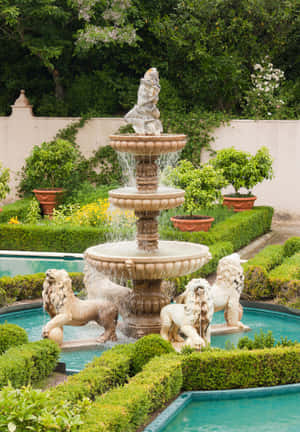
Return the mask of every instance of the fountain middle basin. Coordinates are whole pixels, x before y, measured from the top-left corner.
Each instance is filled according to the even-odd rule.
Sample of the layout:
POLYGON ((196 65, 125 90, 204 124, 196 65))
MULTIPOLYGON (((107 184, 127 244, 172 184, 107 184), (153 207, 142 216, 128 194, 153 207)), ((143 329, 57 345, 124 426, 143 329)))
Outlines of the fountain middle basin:
POLYGON ((88 248, 85 253, 84 257, 86 261, 98 270, 109 276, 112 276, 119 279, 131 279, 135 280, 158 279, 182 276, 194 272, 208 262, 211 257, 208 246, 185 242, 169 241, 159 241, 159 249, 150 252, 138 248, 135 241, 125 241, 123 242, 102 244, 88 248))

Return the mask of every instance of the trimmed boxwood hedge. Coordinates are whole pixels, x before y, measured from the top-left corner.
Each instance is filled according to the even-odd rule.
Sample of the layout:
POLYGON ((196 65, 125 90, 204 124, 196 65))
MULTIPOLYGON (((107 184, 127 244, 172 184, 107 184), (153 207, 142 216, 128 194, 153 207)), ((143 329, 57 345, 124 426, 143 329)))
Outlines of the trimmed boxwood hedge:
POLYGON ((2 354, 11 347, 12 347, 28 343, 28 337, 26 331, 21 327, 17 325, 9 323, 3 323, 5 324, 0 324, 0 355, 2 354))
POLYGON ((19 200, 13 203, 9 204, 8 204, 2 207, 2 211, 0 213, 0 223, 5 223, 9 221, 12 217, 17 217, 19 221, 20 220, 24 220, 24 219, 28 213, 30 206, 31 198, 27 198, 19 200))
MULTIPOLYGON (((42 287, 45 277, 45 273, 38 273, 31 275, 25 275, 12 277, 4 276, 0 280, 0 307, 16 301, 41 298, 42 291, 42 287)), ((69 274, 72 280, 72 286, 74 291, 80 291, 83 287, 83 274, 78 272, 70 273, 69 274)))
POLYGON ((273 269, 269 274, 269 282, 272 290, 279 298, 283 298, 287 300, 296 298, 300 296, 300 252, 299 252, 285 259, 281 265, 273 269))
POLYGON ((145 366, 143 370, 122 387, 116 388, 96 399, 96 400, 83 418, 83 424, 80 428, 80 432, 121 431, 134 431, 145 423, 152 412, 162 407, 171 399, 178 395, 182 386, 182 377, 181 358, 177 355, 172 354, 167 356, 155 357, 145 366))
POLYGON ((249 350, 241 350, 194 353, 188 356, 184 356, 182 363, 183 373, 183 390, 216 390, 281 385, 300 382, 300 344, 292 347, 275 348, 247 351, 249 350))
MULTIPOLYGON (((84 252, 85 249, 96 244, 103 243, 109 239, 110 228, 105 226, 99 228, 75 226, 66 225, 62 226, 48 225, 28 225, 22 224, 18 225, 0 224, 0 249, 5 250, 25 250, 67 252, 84 252)), ((207 233, 203 232, 191 233, 183 233, 172 228, 160 228, 160 235, 162 239, 172 239, 181 240, 210 245, 214 243, 228 241, 232 243, 235 251, 236 250, 246 245, 252 240, 266 232, 270 229, 272 219, 273 211, 272 207, 255 207, 253 210, 239 213, 232 216, 225 221, 218 224, 207 233)))
POLYGON ((284 247, 284 256, 289 257, 290 257, 295 254, 295 253, 300 252, 300 237, 291 237, 285 242, 284 247))
POLYGON ((0 388, 7 385, 9 381, 13 387, 20 387, 27 384, 36 382, 48 376, 52 372, 56 365, 59 357, 60 350, 57 344, 50 340, 44 340, 30 343, 8 349, 4 354, 0 356, 0 388))

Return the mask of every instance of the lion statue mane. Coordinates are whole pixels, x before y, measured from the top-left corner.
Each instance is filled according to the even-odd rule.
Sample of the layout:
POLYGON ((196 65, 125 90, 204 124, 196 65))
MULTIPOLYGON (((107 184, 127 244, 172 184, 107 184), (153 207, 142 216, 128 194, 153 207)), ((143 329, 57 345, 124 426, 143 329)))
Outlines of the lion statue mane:
POLYGON ((210 343, 211 329, 211 322, 214 310, 213 301, 211 293, 211 285, 203 278, 191 280, 188 284, 185 291, 176 299, 180 303, 170 304, 162 308, 160 316, 161 318, 161 337, 172 342, 184 342, 184 345, 188 345, 194 348, 199 349, 210 343), (185 341, 179 334, 179 332, 186 336, 185 341))
POLYGON ((118 317, 118 308, 111 302, 107 300, 81 300, 76 297, 72 289, 72 281, 68 274, 65 270, 50 269, 46 271, 46 277, 44 281, 42 295, 44 308, 50 316, 51 320, 47 323, 43 329, 42 337, 52 339, 61 344, 63 340, 63 325, 82 326, 86 324, 90 321, 96 321, 100 326, 104 327, 104 333, 96 340, 101 343, 111 340, 113 341, 117 340, 116 332, 116 328, 118 317))
POLYGON ((240 258, 239 254, 235 253, 222 258, 219 262, 217 269, 217 275, 215 283, 212 286, 212 293, 214 305, 214 312, 224 310, 224 316, 228 326, 236 326, 240 328, 245 328, 245 327, 241 320, 243 313, 243 309, 240 303, 240 296, 242 292, 244 284, 244 278, 243 269, 241 265, 242 260, 240 258))

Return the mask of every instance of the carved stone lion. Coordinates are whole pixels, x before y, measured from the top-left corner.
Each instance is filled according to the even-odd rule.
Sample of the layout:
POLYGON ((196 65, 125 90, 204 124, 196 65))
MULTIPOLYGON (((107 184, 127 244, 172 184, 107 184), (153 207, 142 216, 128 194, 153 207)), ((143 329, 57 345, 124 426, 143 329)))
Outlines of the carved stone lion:
POLYGON ((99 325, 104 327, 104 333, 96 340, 101 343, 111 340, 113 341, 117 340, 115 331, 118 317, 118 310, 116 306, 109 301, 105 300, 81 300, 76 297, 73 292, 71 279, 65 270, 50 269, 46 271, 46 277, 44 282, 42 295, 44 308, 52 318, 43 329, 42 337, 55 340, 61 345, 63 337, 63 325, 82 326, 86 324, 90 321, 96 321, 99 325))
POLYGON ((176 299, 181 303, 170 304, 162 308, 160 316, 161 318, 161 337, 172 342, 182 342, 184 341, 179 334, 179 331, 187 337, 183 345, 189 345, 194 348, 198 349, 210 343, 211 327, 211 322, 214 310, 210 284, 203 278, 191 280, 188 284, 184 293, 176 299))
POLYGON ((235 253, 220 259, 217 269, 217 275, 216 280, 212 287, 212 293, 214 305, 214 312, 224 310, 224 316, 228 326, 236 326, 241 328, 245 328, 244 324, 240 321, 243 314, 243 309, 240 303, 240 296, 242 292, 244 284, 244 279, 243 270, 240 257, 237 253, 235 253))

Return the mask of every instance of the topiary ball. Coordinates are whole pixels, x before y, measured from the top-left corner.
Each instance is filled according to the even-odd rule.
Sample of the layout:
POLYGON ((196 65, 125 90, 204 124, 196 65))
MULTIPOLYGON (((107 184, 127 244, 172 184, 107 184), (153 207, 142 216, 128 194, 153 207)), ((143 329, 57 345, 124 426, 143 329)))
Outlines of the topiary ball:
POLYGON ((174 353, 175 351, 173 347, 170 342, 163 339, 160 335, 156 334, 150 334, 139 339, 134 345, 133 355, 132 370, 133 374, 140 372, 145 364, 154 357, 169 353, 174 353))

